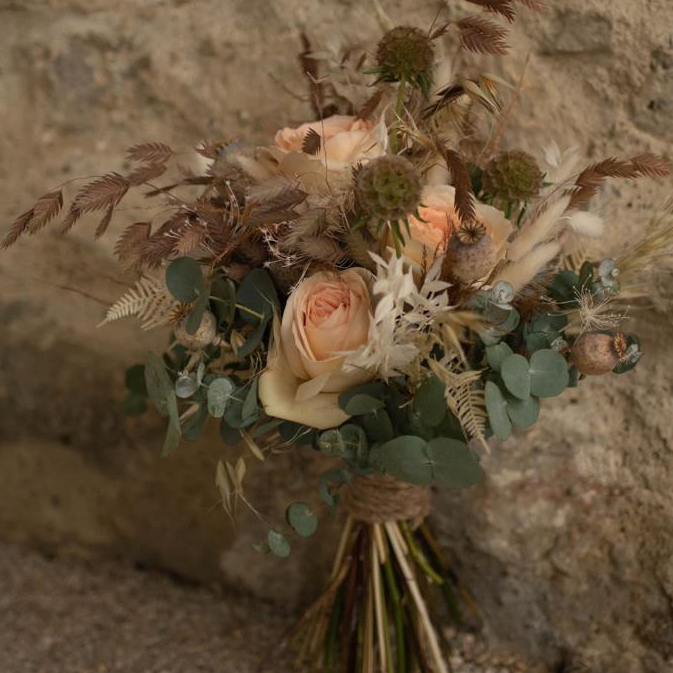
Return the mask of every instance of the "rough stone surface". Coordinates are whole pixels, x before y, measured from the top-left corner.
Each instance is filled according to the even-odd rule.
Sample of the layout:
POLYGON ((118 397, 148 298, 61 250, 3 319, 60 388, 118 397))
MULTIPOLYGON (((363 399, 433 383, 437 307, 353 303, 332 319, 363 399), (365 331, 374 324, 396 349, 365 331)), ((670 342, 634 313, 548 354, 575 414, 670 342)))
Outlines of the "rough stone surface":
MULTIPOLYGON (((249 550, 265 529, 246 513, 235 536, 217 504, 213 468, 223 451, 213 428, 205 441, 187 446, 166 461, 158 458, 161 431, 157 418, 131 422, 121 417, 122 371, 166 336, 142 333, 131 323, 95 330, 103 309, 96 301, 57 288, 66 284, 108 302, 124 290, 113 279, 110 243, 123 224, 142 218, 142 210, 127 210, 113 225, 112 235, 94 245, 87 221, 65 240, 47 232, 0 255, 0 536, 57 553, 125 558, 195 579, 238 585, 292 607, 304 603, 327 565, 333 537, 331 529, 279 567, 249 550)), ((633 375, 595 380, 545 407, 542 422, 533 432, 505 443, 486 459, 489 483, 466 494, 444 494, 437 499, 437 522, 462 578, 477 598, 490 636, 546 663, 551 670, 626 673, 664 673, 673 669, 673 533, 670 525, 673 485, 670 314, 634 311, 647 356, 633 375)), ((137 141, 157 139, 185 149, 203 137, 243 135, 262 141, 288 121, 304 121, 304 107, 274 82, 303 91, 295 60, 301 28, 331 46, 374 39, 379 30, 373 3, 305 0, 150 0, 0 0, 0 96, 3 126, 0 136, 0 212, 6 225, 37 196, 59 182, 123 167, 123 149, 137 141)), ((673 6, 669 0, 549 0, 550 12, 537 16, 521 10, 522 20, 515 28, 513 56, 504 67, 487 57, 480 62, 516 82, 530 54, 521 100, 513 116, 507 145, 536 153, 553 137, 562 146, 581 145, 588 159, 653 150, 670 155, 673 101, 673 6)), ((263 511, 273 514, 304 493, 321 468, 309 454, 283 456, 258 466, 249 458, 249 495, 263 511)), ((610 226, 611 253, 628 244, 647 216, 648 204, 660 204, 671 190, 671 183, 610 184, 601 198, 610 226)), ((394 20, 427 27, 440 6, 433 1, 392 0, 381 3, 394 20)), ((447 5, 449 16, 470 9, 456 0, 447 5)))

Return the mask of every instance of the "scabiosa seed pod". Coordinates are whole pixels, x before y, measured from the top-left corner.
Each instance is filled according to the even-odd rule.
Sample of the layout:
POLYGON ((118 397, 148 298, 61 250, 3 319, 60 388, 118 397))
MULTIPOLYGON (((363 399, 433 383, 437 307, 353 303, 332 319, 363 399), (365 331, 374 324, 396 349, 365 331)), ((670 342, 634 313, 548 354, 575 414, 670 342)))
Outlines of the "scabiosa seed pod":
POLYGON ((434 49, 428 34, 418 28, 405 26, 398 26, 387 32, 378 44, 376 58, 384 80, 391 81, 405 81, 417 84, 429 83, 431 81, 434 58, 434 49))
POLYGON ((372 160, 357 171, 355 178, 355 193, 357 202, 364 211, 371 216, 383 220, 400 220, 416 210, 420 203, 422 186, 419 175, 411 162, 401 156, 393 155, 387 155, 372 160))
POLYGON ((601 375, 611 372, 620 362, 624 356, 626 339, 622 333, 615 335, 593 332, 581 335, 574 343, 571 353, 571 360, 581 374, 588 375, 601 375))
POLYGON ((543 183, 543 174, 540 170, 534 158, 526 152, 519 151, 503 152, 492 159, 483 172, 482 181, 484 192, 492 196, 511 202, 530 200, 538 195, 543 183))
POLYGON ((470 283, 485 277, 493 268, 496 261, 496 252, 495 243, 483 224, 477 221, 462 225, 450 238, 443 266, 443 274, 447 279, 452 278, 464 283, 470 283))
POLYGON ((187 332, 187 319, 182 320, 176 327, 174 333, 176 339, 181 345, 190 350, 198 350, 206 347, 212 343, 216 336, 217 330, 217 324, 215 316, 209 311, 205 311, 200 324, 194 335, 187 332))

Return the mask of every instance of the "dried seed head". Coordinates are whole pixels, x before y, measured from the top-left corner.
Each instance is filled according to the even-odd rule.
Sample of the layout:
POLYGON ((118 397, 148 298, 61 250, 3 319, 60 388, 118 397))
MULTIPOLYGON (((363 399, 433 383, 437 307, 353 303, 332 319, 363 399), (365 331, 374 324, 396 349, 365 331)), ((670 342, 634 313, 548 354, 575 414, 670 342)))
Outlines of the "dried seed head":
POLYGON ((392 221, 403 219, 417 208, 420 202, 422 188, 420 178, 411 162, 401 156, 387 155, 372 160, 363 167, 357 170, 355 177, 355 191, 357 202, 370 216, 384 220, 392 221))
POLYGON ((486 231, 485 227, 481 224, 468 224, 458 230, 456 234, 451 237, 445 257, 442 270, 442 276, 447 280, 452 279, 467 284, 474 282, 488 275, 495 265, 496 259, 496 248, 493 239, 486 231), (475 231, 469 234, 471 227, 475 227, 475 231), (461 230, 465 230, 462 237, 460 234, 461 230))
POLYGON ((503 152, 494 158, 487 166, 482 177, 484 191, 490 195, 508 201, 527 201, 538 195, 543 183, 543 174, 532 156, 522 151, 503 152))
POLYGON ((193 307, 193 303, 178 302, 168 312, 168 319, 171 324, 176 325, 186 319, 193 307))
POLYGON ((475 221, 473 222, 464 224, 456 231, 455 235, 462 244, 471 245, 478 243, 486 234, 486 227, 481 222, 475 221))
POLYGON ((217 322, 215 316, 209 311, 205 311, 199 327, 194 334, 188 334, 186 326, 187 319, 183 319, 176 327, 174 333, 176 339, 181 345, 190 350, 199 350, 206 347, 211 344, 216 336, 217 328, 217 322))
POLYGON ((390 81, 405 81, 415 84, 427 86, 431 81, 434 58, 434 50, 433 45, 428 34, 418 28, 405 26, 398 26, 387 32, 379 42, 376 56, 378 65, 382 72, 383 79, 390 81))
POLYGON ((623 334, 613 335, 595 332, 582 334, 572 347, 572 361, 580 373, 586 375, 602 375, 610 372, 619 364, 621 357, 617 349, 622 344, 621 339, 626 340, 623 334))

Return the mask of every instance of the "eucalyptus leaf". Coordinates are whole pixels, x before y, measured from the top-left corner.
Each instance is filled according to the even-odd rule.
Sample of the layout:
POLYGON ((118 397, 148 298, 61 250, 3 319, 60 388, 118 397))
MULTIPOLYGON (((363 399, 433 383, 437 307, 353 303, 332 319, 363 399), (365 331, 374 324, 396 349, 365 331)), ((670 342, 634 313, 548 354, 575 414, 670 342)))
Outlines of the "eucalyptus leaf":
POLYGON ((137 364, 128 368, 125 373, 125 387, 133 393, 141 396, 145 398, 148 394, 145 378, 145 366, 142 364, 137 364))
POLYGON ((229 279, 217 278, 212 284, 210 290, 211 308, 220 326, 225 326, 230 324, 233 320, 235 312, 236 298, 236 289, 234 283, 229 279))
POLYGON ((338 401, 340 408, 350 415, 363 415, 380 409, 385 406, 386 385, 380 381, 371 383, 364 384, 351 389, 339 395, 338 401))
POLYGON ((540 409, 540 404, 539 399, 531 396, 525 400, 521 400, 516 398, 511 398, 507 400, 507 410, 509 417, 514 425, 524 428, 529 427, 536 423, 539 417, 540 409))
POLYGON ((124 414, 128 416, 137 416, 143 414, 147 409, 146 397, 142 395, 129 391, 124 400, 122 408, 124 414))
POLYGON ((483 473, 477 457, 464 442, 452 439, 439 437, 432 440, 427 444, 426 453, 432 465, 434 480, 446 487, 458 489, 467 488, 483 481, 483 473))
POLYGON ((365 430, 367 437, 371 440, 377 442, 387 442, 394 438, 394 428, 388 412, 384 409, 380 409, 372 412, 361 417, 361 421, 365 430))
POLYGON ((191 335, 195 334, 201 325, 208 303, 208 295, 207 290, 203 289, 190 313, 189 314, 185 326, 187 333, 191 335))
POLYGON ((336 494, 332 492, 330 485, 334 485, 337 489, 350 481, 350 474, 343 468, 333 468, 321 474, 318 485, 319 493, 322 499, 328 506, 332 507, 336 506, 338 499, 336 494))
POLYGON ((230 398, 234 391, 235 387, 234 383, 228 377, 221 377, 214 380, 209 384, 207 393, 208 409, 209 414, 217 419, 223 416, 230 398))
POLYGON ((191 373, 190 374, 184 373, 178 376, 175 383, 175 392, 177 397, 183 399, 191 397, 199 388, 195 374, 191 373))
POLYGON ((272 553, 279 557, 284 558, 289 557, 291 550, 291 545, 283 533, 276 530, 269 530, 267 537, 267 543, 272 553))
POLYGON ((446 385, 435 376, 431 376, 422 383, 414 397, 413 404, 414 411, 418 414, 422 423, 427 426, 432 427, 438 426, 444 419, 447 413, 447 405, 445 397, 446 385))
POLYGON ((500 372, 502 363, 507 357, 513 354, 513 351, 507 343, 503 342, 497 344, 488 346, 486 348, 486 354, 489 365, 495 372, 500 372))
POLYGON ((260 414, 260 410, 256 403, 256 391, 254 393, 255 404, 248 403, 248 396, 251 392, 252 382, 244 386, 240 387, 235 390, 228 403, 224 413, 224 417, 227 423, 231 428, 240 429, 248 427, 258 420, 260 414))
POLYGON ((295 502, 290 505, 286 512, 286 518, 288 523, 297 534, 303 537, 309 537, 313 535, 317 529, 318 525, 318 519, 316 515, 306 503, 300 502, 295 502))
POLYGON ((172 261, 166 269, 166 284, 170 293, 179 301, 185 303, 192 303, 205 294, 205 287, 203 275, 199 263, 195 260, 189 257, 182 257, 172 261))
POLYGON ((155 353, 150 352, 147 357, 144 369, 145 381, 148 394, 154 405, 161 415, 166 416, 169 414, 169 402, 171 398, 175 398, 174 388, 173 383, 166 369, 163 359, 155 353))
POLYGON ((242 416, 245 418, 249 418, 255 416, 259 417, 260 411, 258 401, 258 388, 259 378, 255 377, 250 383, 244 402, 242 409, 242 416))
POLYGON ((531 391, 534 396, 544 398, 557 396, 565 390, 569 383, 568 365, 564 357, 559 353, 551 349, 544 349, 535 352, 531 357, 530 364, 531 391))
POLYGON ((169 419, 161 455, 165 457, 175 451, 179 446, 182 435, 182 431, 178 414, 177 403, 175 396, 173 395, 171 404, 169 402, 169 419))
POLYGON ((182 434, 188 441, 195 441, 200 438, 203 427, 208 416, 208 409, 206 404, 202 402, 199 406, 198 410, 186 419, 182 424, 182 434))
POLYGON ((485 401, 490 425, 496 437, 502 440, 507 439, 511 434, 512 426, 507 409, 507 401, 497 384, 489 380, 485 386, 485 401))
POLYGON ((431 483, 433 478, 433 469, 426 453, 427 443, 423 438, 411 435, 398 437, 380 446, 379 457, 380 465, 386 472, 399 479, 406 482, 423 485, 431 483))
POLYGON ((505 358, 501 364, 500 374, 505 385, 510 393, 516 397, 523 400, 527 399, 530 395, 531 391, 531 375, 529 369, 529 363, 526 358, 518 354, 512 354, 505 358))
POLYGON ((248 322, 260 322, 259 316, 264 316, 265 320, 270 320, 274 312, 280 309, 280 305, 275 287, 269 273, 261 268, 255 268, 247 274, 239 286, 236 296, 236 302, 248 310, 240 310, 241 317, 248 322))

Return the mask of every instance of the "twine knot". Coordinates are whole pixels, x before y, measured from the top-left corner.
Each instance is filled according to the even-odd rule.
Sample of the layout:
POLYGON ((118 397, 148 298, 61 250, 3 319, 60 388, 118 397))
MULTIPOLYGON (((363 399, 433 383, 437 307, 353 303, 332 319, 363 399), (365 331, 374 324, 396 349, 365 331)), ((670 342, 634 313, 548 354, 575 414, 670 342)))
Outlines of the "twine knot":
POLYGON ((400 481, 388 475, 372 474, 356 476, 346 489, 345 504, 348 511, 355 519, 369 523, 381 523, 391 521, 410 521, 413 528, 417 527, 428 515, 431 509, 429 488, 400 481))

